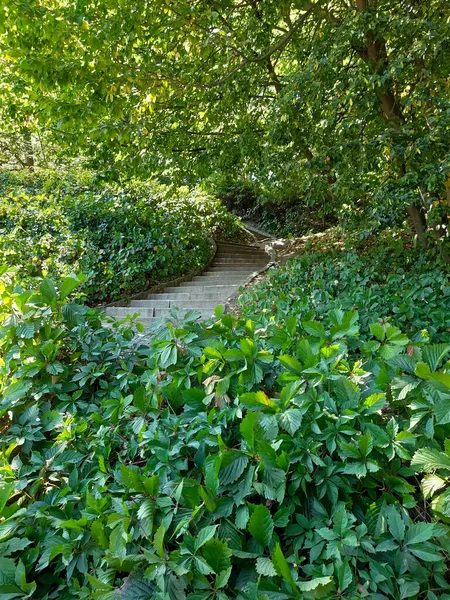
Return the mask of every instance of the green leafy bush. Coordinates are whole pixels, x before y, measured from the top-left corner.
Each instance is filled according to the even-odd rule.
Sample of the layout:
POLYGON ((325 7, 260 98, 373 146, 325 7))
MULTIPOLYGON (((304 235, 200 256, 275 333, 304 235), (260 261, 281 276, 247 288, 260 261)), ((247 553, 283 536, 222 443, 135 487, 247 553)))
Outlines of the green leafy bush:
POLYGON ((271 269, 264 280, 241 296, 240 303, 242 312, 262 324, 284 321, 294 314, 306 321, 316 318, 320 319, 331 310, 358 311, 361 334, 355 343, 359 348, 370 335, 369 325, 380 320, 388 320, 411 336, 422 337, 424 329, 434 341, 450 341, 450 276, 447 264, 441 263, 435 258, 403 246, 398 241, 380 239, 366 249, 334 249, 310 251, 305 247, 299 256, 288 261, 286 266, 271 269))
POLYGON ((237 221, 218 201, 199 191, 134 181, 121 186, 96 183, 89 173, 56 177, 55 173, 43 172, 28 176, 18 173, 3 173, 0 177, 0 262, 17 267, 21 278, 48 273, 57 277, 81 270, 87 277, 82 289, 90 302, 102 302, 117 299, 127 294, 144 290, 153 284, 201 269, 211 256, 210 236, 233 236, 238 230, 237 221))
MULTIPOLYGON (((450 344, 431 344, 426 338, 413 342, 390 323, 372 323, 364 343, 375 343, 366 359, 354 359, 350 349, 359 335, 358 313, 336 309, 319 321, 291 317, 284 327, 258 327, 249 319, 240 321, 218 309, 215 322, 198 324, 193 313, 161 330, 151 339, 137 339, 131 324, 103 323, 99 312, 67 301, 78 280, 70 276, 56 286, 50 279, 42 280, 36 293, 7 282, 1 288, 0 368, 2 441, 0 463, 0 593, 6 598, 53 598, 209 600, 236 597, 241 600, 305 598, 450 599, 446 560, 450 547, 448 526, 432 520, 432 507, 420 486, 417 468, 448 470, 450 452, 443 440, 449 438, 450 344), (432 463, 437 452, 440 463, 432 463)), ((450 518, 447 504, 435 512, 443 519, 450 518)))

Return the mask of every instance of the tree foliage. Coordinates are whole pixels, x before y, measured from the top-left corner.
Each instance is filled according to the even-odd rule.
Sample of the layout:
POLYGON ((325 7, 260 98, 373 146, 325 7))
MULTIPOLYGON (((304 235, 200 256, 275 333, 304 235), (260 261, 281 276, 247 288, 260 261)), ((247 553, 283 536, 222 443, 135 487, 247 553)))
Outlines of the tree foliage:
POLYGON ((403 217, 405 207, 421 239, 426 225, 440 225, 434 235, 439 237, 446 231, 440 228, 448 210, 444 185, 449 173, 449 22, 448 3, 444 0, 417 1, 387 0, 248 1, 218 0, 142 2, 127 3, 115 0, 68 3, 39 1, 24 4, 15 1, 4 7, 5 18, 1 40, 6 63, 25 83, 37 106, 33 117, 74 147, 87 147, 99 164, 115 163, 116 167, 160 171, 166 169, 193 177, 200 175, 228 181, 236 177, 256 182, 274 196, 301 198, 305 203, 363 218, 370 229, 403 217))

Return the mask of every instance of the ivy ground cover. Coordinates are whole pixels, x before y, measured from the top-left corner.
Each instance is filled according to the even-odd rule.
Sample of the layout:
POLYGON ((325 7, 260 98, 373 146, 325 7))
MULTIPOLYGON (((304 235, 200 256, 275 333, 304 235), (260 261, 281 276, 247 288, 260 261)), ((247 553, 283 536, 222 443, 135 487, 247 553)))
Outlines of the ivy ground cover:
POLYGON ((103 325, 99 312, 69 301, 79 281, 73 276, 56 283, 44 278, 35 292, 11 282, 9 273, 3 273, 0 339, 1 411, 2 442, 0 462, 0 592, 3 598, 169 600, 281 600, 310 598, 395 600, 402 598, 437 600, 450 598, 448 571, 450 500, 450 345, 425 333, 404 331, 383 318, 366 325, 356 310, 336 309, 305 319, 301 312, 260 322, 260 317, 237 319, 218 310, 214 321, 198 324, 193 313, 169 326, 144 345, 138 343, 131 323, 103 325))
POLYGON ((0 172, 0 262, 16 268, 21 280, 45 274, 60 277, 81 269, 86 277, 81 290, 91 304, 118 299, 130 293, 143 291, 151 285, 202 269, 210 257, 212 250, 208 238, 212 236, 234 236, 238 230, 237 220, 215 199, 199 191, 148 182, 128 182, 122 185, 99 182, 90 172, 62 173, 42 171, 33 174, 20 172, 0 172))

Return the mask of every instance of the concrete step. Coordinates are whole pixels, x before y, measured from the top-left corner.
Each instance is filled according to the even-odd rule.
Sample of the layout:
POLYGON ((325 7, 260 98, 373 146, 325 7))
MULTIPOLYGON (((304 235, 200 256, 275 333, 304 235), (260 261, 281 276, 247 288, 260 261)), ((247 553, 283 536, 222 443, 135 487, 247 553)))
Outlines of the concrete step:
POLYGON ((215 258, 212 264, 227 265, 233 264, 240 265, 245 265, 249 264, 254 265, 252 264, 262 265, 266 264, 269 260, 256 258, 252 260, 252 257, 244 258, 237 258, 232 256, 225 258, 215 258))
POLYGON ((254 246, 246 244, 242 244, 234 242, 223 242, 221 241, 216 243, 217 248, 220 249, 230 249, 249 251, 257 251, 262 249, 258 246, 254 246))
MULTIPOLYGON (((169 300, 172 305, 178 302, 186 302, 190 300, 194 301, 198 300, 213 301, 217 301, 218 304, 227 300, 228 296, 228 293, 221 291, 223 292, 214 292, 192 293, 184 293, 180 292, 164 293, 166 292, 156 295, 162 300, 169 300)), ((146 300, 136 300, 135 303, 140 302, 146 302, 146 300)), ((150 299, 157 294, 152 294, 150 299)), ((134 304, 135 306, 139 306, 138 304, 134 304)))
POLYGON ((192 284, 194 284, 197 289, 192 293, 200 294, 206 292, 222 293, 231 295, 233 293, 239 288, 240 284, 233 282, 232 284, 228 283, 224 284, 208 284, 204 286, 199 285, 199 282, 185 282, 179 286, 167 287, 164 291, 164 293, 191 293, 192 284))
POLYGON ((220 279, 224 279, 230 281, 234 281, 237 279, 244 281, 248 276, 257 271, 251 270, 244 271, 238 271, 240 272, 233 271, 223 272, 225 271, 212 272, 208 271, 201 275, 194 277, 192 281, 198 281, 201 279, 209 279, 213 280, 220 279))
MULTIPOLYGON (((194 310, 200 314, 203 319, 211 317, 214 313, 214 308, 207 308, 197 309, 190 307, 179 307, 180 317, 184 317, 184 315, 190 311, 194 310)), ((168 310, 160 309, 155 309, 155 317, 156 319, 165 317, 169 318, 173 318, 168 310)))
POLYGON ((198 280, 183 283, 181 288, 186 289, 193 287, 209 287, 210 291, 218 286, 227 287, 233 286, 237 290, 241 284, 242 285, 245 280, 243 280, 240 282, 236 280, 236 277, 230 278, 209 278, 202 277, 198 280), (211 282, 215 280, 215 283, 211 283, 211 282))
POLYGON ((231 272, 254 271, 258 271, 262 269, 264 265, 253 264, 245 265, 241 265, 237 264, 233 265, 232 264, 226 265, 216 265, 213 263, 206 272, 223 272, 227 273, 231 272))
POLYGON ((159 294, 157 299, 152 299, 132 300, 128 306, 128 308, 151 308, 149 307, 158 308, 169 308, 170 304, 169 299, 161 298, 159 294))
POLYGON ((175 306, 183 317, 187 312, 194 310, 199 313, 202 319, 212 317, 216 306, 220 304, 225 304, 229 297, 235 294, 248 278, 262 269, 269 263, 270 257, 263 249, 253 246, 231 242, 218 242, 217 247, 217 252, 211 265, 207 271, 196 277, 177 286, 170 286, 166 288, 159 294, 149 294, 147 299, 132 300, 128 306, 116 307, 109 307, 105 313, 119 319, 139 314, 138 321, 149 327, 154 323, 167 318, 171 318, 170 309, 175 306))
POLYGON ((250 251, 246 252, 242 251, 236 251, 230 250, 218 249, 215 256, 223 258, 231 257, 244 258, 259 258, 263 259, 269 256, 267 254, 264 250, 258 251, 250 251))

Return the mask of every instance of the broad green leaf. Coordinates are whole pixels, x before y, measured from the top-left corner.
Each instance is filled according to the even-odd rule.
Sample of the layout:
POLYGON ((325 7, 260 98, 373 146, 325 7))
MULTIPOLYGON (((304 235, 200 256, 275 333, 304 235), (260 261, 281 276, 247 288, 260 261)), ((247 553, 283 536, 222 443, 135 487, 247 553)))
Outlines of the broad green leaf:
POLYGON ((42 297, 47 304, 51 304, 57 297, 57 293, 56 289, 52 280, 47 278, 44 278, 39 287, 40 293, 42 297))
POLYGON ((286 355, 283 355, 278 357, 281 364, 290 372, 294 373, 295 375, 302 376, 303 372, 303 367, 301 363, 294 357, 286 355))
POLYGON ((432 371, 436 371, 442 361, 450 351, 450 344, 443 344, 439 344, 425 345, 422 349, 422 355, 424 360, 428 365, 432 371))
POLYGON ((165 558, 164 543, 165 529, 164 522, 162 521, 155 533, 153 541, 153 545, 155 550, 157 554, 160 558, 165 558))
POLYGON ((318 577, 313 579, 309 581, 298 581, 297 586, 300 591, 307 592, 314 590, 318 588, 327 586, 333 582, 332 577, 328 576, 324 577, 318 577))
POLYGON ((265 547, 269 545, 272 539, 274 527, 273 519, 267 507, 263 505, 256 505, 254 508, 249 521, 248 528, 249 531, 257 543, 265 547))
POLYGON ((211 538, 202 546, 202 553, 203 557, 216 575, 228 570, 230 566, 230 558, 232 554, 231 550, 225 542, 216 538, 211 538))
POLYGON ((195 541, 195 549, 197 550, 200 548, 209 540, 214 536, 217 529, 217 525, 213 525, 211 526, 207 526, 203 528, 197 533, 195 541))
POLYGON ((392 506, 388 513, 388 524, 389 530, 394 538, 399 542, 403 542, 405 535, 405 524, 398 511, 392 506))
POLYGON ((418 522, 410 526, 407 531, 404 539, 404 543, 406 546, 425 542, 431 539, 435 534, 435 527, 433 523, 428 523, 418 522))
POLYGON ((235 482, 240 478, 248 464, 248 457, 241 452, 233 450, 222 453, 221 467, 219 473, 219 480, 221 485, 227 485, 235 482))
POLYGON ((293 435, 297 432, 301 425, 303 416, 303 412, 298 409, 289 409, 284 411, 277 414, 277 419, 280 427, 286 431, 291 435, 293 435))
POLYGON ((421 482, 421 486, 423 494, 425 499, 430 498, 434 495, 436 491, 443 488, 447 484, 446 480, 439 476, 435 474, 428 474, 430 475, 425 475, 421 482))
POLYGON ((278 405, 263 392, 260 391, 255 393, 253 392, 244 393, 239 396, 239 401, 241 405, 250 410, 258 410, 271 412, 275 412, 279 410, 278 405))
POLYGON ((279 543, 277 543, 271 557, 273 565, 278 575, 288 582, 294 591, 294 593, 297 597, 298 593, 297 590, 297 586, 292 576, 289 565, 286 560, 284 556, 279 543))
POLYGON ((424 448, 417 450, 412 459, 411 466, 420 471, 431 472, 440 469, 448 471, 450 468, 450 458, 448 455, 433 448, 424 448))
POLYGON ((272 562, 269 558, 263 557, 258 557, 256 561, 256 570, 259 575, 271 577, 276 576, 277 572, 272 562))
POLYGON ((420 590, 420 586, 418 582, 414 581, 405 581, 400 584, 400 600, 402 600, 406 598, 410 598, 416 596, 420 590))
POLYGON ((63 279, 60 288, 60 297, 62 301, 75 289, 79 286, 81 282, 76 275, 69 275, 63 279))

